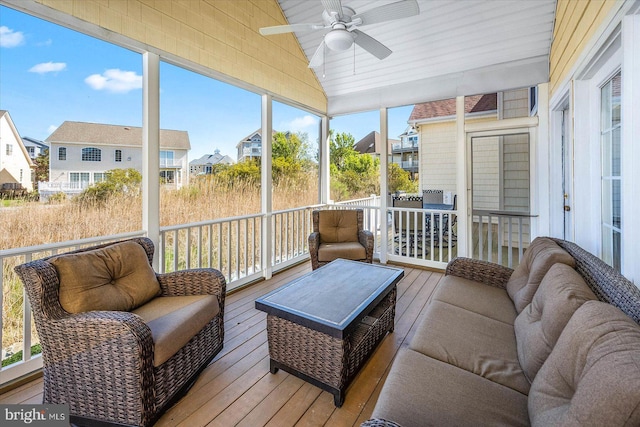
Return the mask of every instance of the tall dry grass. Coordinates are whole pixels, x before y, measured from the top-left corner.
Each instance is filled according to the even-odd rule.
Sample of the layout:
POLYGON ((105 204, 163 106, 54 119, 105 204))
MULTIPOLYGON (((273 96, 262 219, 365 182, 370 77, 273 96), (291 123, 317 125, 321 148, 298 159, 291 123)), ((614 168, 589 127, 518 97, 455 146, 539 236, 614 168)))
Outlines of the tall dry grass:
MULTIPOLYGON (((36 202, 26 202, 16 207, 0 208, 0 250, 25 247, 142 230, 142 201, 140 196, 119 195, 99 205, 83 205, 70 200, 54 204, 47 204, 36 202)), ((160 226, 184 224, 208 220, 253 214, 261 212, 261 195, 259 186, 242 184, 228 186, 209 177, 194 179, 190 185, 179 190, 161 189, 160 226)), ((2 348, 6 348, 22 340, 23 295, 22 285, 12 268, 25 260, 14 258, 5 260, 3 267, 3 337, 2 348)), ((317 204, 318 198, 317 179, 313 176, 282 182, 272 190, 274 211, 317 204)))

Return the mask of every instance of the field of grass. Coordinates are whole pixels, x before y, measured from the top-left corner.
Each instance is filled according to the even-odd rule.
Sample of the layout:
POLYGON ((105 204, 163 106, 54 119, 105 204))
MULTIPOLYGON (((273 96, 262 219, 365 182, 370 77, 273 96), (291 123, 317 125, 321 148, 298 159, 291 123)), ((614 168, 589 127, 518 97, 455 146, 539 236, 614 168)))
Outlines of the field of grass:
MULTIPOLYGON (((24 247, 142 230, 142 200, 140 196, 120 195, 100 205, 82 205, 71 200, 49 204, 37 202, 14 202, 0 205, 0 250, 24 247)), ((237 185, 230 188, 209 179, 197 179, 190 186, 177 190, 161 190, 160 225, 166 226, 259 213, 261 209, 261 196, 259 186, 237 185)), ((3 336, 2 349, 12 346, 22 339, 23 295, 22 284, 13 271, 13 266, 24 261, 16 259, 8 259, 3 266, 3 336)), ((311 179, 286 182, 273 189, 273 210, 280 210, 317 204, 318 198, 317 179, 311 179)))

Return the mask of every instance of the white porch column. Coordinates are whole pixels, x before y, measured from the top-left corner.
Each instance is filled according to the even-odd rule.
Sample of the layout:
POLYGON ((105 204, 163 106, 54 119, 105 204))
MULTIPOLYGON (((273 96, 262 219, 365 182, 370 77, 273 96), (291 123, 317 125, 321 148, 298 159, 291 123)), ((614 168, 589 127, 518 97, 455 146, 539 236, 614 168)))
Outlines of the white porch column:
POLYGON ((468 175, 468 165, 469 157, 467 147, 465 128, 465 113, 464 96, 456 96, 456 127, 457 149, 457 178, 456 182, 457 194, 457 209, 458 215, 457 222, 458 226, 457 238, 458 256, 467 256, 472 253, 471 248, 472 241, 469 237, 472 231, 471 211, 469 210, 470 186, 468 175))
MULTIPOLYGON (((143 55, 143 100, 142 153, 142 228, 147 232, 147 236, 154 242, 155 247, 159 248, 159 221, 160 211, 159 188, 160 184, 159 169, 159 55, 145 51, 143 55)), ((158 270, 159 251, 155 250, 153 265, 158 270)))
POLYGON ((531 164, 531 182, 537 184, 531 186, 532 214, 537 214, 538 218, 531 218, 532 229, 531 236, 551 236, 551 166, 550 160, 551 156, 550 143, 550 118, 549 87, 549 83, 543 83, 538 86, 538 110, 539 124, 536 132, 534 132, 537 136, 537 141, 531 141, 532 153, 531 157, 535 160, 535 166, 531 164))
POLYGON ((622 100, 622 219, 622 273, 640 288, 640 265, 637 250, 640 239, 640 225, 638 219, 638 212, 640 212, 640 200, 637 196, 638 190, 637 186, 640 181, 640 120, 640 57, 640 10, 633 15, 624 16, 622 24, 623 54, 622 73, 622 85, 623 89, 622 100))
POLYGON ((388 110, 384 107, 380 109, 380 133, 381 137, 380 158, 380 230, 381 234, 380 239, 380 263, 387 263, 388 235, 388 223, 387 219, 388 197, 388 146, 388 110))
POLYGON ((326 116, 322 116, 320 124, 320 169, 319 202, 324 204, 329 202, 330 198, 330 131, 330 119, 326 116))
POLYGON ((273 231, 271 226, 273 205, 272 204, 272 96, 265 93, 262 97, 262 124, 261 131, 262 135, 261 160, 261 201, 263 219, 262 220, 262 259, 263 277, 269 280, 272 276, 272 261, 273 231))

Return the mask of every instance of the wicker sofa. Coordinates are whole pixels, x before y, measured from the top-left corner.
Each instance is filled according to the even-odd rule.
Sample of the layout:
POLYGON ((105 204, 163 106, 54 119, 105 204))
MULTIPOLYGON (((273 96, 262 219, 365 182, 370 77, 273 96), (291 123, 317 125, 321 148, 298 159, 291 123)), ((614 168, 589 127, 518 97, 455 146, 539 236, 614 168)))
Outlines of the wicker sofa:
POLYGON ((223 320, 226 284, 224 276, 216 269, 194 269, 156 275, 151 266, 154 250, 153 242, 145 237, 91 247, 26 263, 16 267, 16 271, 25 285, 41 343, 44 368, 44 403, 69 405, 71 422, 77 425, 124 425, 151 426, 167 407, 184 393, 213 357, 222 349, 224 334, 223 320))
POLYGON ((528 248, 520 265, 514 271, 491 263, 461 258, 452 260, 428 304, 423 317, 407 347, 400 350, 387 377, 370 420, 362 426, 417 426, 480 425, 539 426, 560 425, 625 426, 640 425, 640 290, 602 261, 573 243, 557 239, 537 238, 528 248))

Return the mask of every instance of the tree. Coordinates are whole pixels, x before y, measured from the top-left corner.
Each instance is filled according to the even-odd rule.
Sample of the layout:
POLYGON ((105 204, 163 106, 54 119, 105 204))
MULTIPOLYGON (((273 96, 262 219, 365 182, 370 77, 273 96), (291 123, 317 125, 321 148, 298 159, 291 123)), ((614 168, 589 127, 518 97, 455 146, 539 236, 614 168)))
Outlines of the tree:
POLYGON ((351 134, 347 133, 339 133, 334 135, 333 131, 330 131, 330 145, 329 149, 330 163, 335 165, 338 170, 343 170, 345 165, 345 159, 350 156, 359 154, 354 148, 355 140, 351 134))
POLYGON ((103 203, 107 201, 112 197, 118 195, 138 195, 143 175, 137 170, 132 168, 126 169, 116 169, 110 170, 105 173, 107 179, 96 183, 87 188, 74 199, 78 202, 84 204, 90 204, 103 203))
POLYGON ((389 192, 394 193, 397 191, 405 191, 410 193, 414 193, 418 191, 418 182, 410 179, 410 173, 401 168, 397 163, 390 163, 388 166, 388 186, 389 192))
POLYGON ((36 165, 35 174, 35 182, 41 182, 49 181, 49 150, 45 149, 43 153, 39 154, 34 161, 36 165))
POLYGON ((273 180, 276 184, 286 178, 293 179, 300 179, 302 173, 309 171, 311 164, 311 156, 310 145, 308 141, 308 135, 304 133, 277 132, 273 135, 272 144, 272 164, 273 180))

